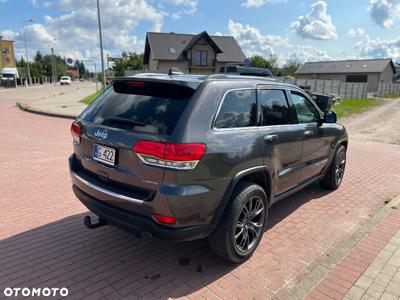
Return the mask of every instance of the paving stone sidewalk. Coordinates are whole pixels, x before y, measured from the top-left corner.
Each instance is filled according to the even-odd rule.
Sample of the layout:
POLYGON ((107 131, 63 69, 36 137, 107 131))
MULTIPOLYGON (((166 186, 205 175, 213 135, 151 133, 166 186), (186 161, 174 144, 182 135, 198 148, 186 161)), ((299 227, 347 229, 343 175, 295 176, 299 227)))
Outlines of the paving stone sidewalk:
POLYGON ((392 212, 347 254, 333 269, 306 297, 306 299, 343 299, 348 300, 369 299, 396 300, 400 299, 400 211, 398 207, 395 207, 392 212))
POLYGON ((359 278, 354 285, 345 296, 345 299, 374 299, 391 300, 400 299, 400 229, 389 242, 381 251, 364 273, 359 278))
POLYGON ((73 119, 81 113, 85 109, 87 105, 79 101, 96 91, 96 84, 89 82, 75 82, 70 86, 64 86, 48 84, 26 88, 9 89, 1 90, 0 93, 0 101, 4 101, 14 99, 18 103, 20 108, 27 111, 41 114, 59 117, 67 117, 73 119))

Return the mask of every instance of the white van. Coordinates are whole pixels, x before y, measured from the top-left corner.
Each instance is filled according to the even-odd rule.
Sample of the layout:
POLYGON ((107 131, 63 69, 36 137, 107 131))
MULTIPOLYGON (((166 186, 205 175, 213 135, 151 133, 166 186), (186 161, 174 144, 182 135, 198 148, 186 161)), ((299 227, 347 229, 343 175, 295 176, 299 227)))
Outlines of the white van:
POLYGON ((17 79, 19 79, 19 76, 17 68, 3 68, 1 71, 1 86, 6 87, 16 87, 17 83, 17 79))

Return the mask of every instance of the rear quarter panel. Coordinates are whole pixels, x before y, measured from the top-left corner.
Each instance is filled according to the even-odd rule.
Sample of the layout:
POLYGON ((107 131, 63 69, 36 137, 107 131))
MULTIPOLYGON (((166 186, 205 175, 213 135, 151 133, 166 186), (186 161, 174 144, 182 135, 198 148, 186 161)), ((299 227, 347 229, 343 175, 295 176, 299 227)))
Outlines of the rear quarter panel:
MULTIPOLYGON (((227 90, 240 88, 236 82, 225 82, 214 81, 203 84, 197 91, 177 125, 172 140, 182 143, 204 143, 207 147, 206 153, 194 170, 181 172, 167 169, 164 176, 164 184, 195 185, 203 186, 210 190, 206 198, 200 197, 193 198, 188 196, 188 202, 182 201, 172 197, 166 197, 166 201, 171 201, 172 207, 176 207, 189 212, 191 207, 195 207, 199 210, 191 213, 200 221, 210 222, 226 191, 233 177, 241 171, 254 167, 263 165, 262 145, 259 144, 259 131, 257 127, 251 128, 227 130, 216 130, 212 128, 213 121, 223 96, 227 90)), ((249 85, 244 84, 242 88, 248 88, 249 85)))

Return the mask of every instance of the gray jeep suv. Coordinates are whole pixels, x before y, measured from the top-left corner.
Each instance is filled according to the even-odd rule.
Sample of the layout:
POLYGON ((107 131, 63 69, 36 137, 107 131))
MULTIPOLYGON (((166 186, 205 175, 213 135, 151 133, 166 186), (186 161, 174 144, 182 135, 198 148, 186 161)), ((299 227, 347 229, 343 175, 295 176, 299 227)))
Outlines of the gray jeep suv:
POLYGON ((88 216, 84 223, 90 228, 111 224, 136 234, 142 232, 161 239, 188 240, 207 238, 211 249, 222 258, 236 263, 244 261, 254 252, 266 228, 269 207, 279 200, 316 181, 328 189, 338 189, 344 175, 348 138, 345 128, 336 122, 336 114, 331 111, 322 112, 308 94, 296 86, 257 77, 218 75, 205 76, 183 75, 149 75, 113 79, 113 84, 90 105, 71 125, 74 153, 69 160, 74 193, 87 208, 99 217, 98 224, 92 224, 88 216))

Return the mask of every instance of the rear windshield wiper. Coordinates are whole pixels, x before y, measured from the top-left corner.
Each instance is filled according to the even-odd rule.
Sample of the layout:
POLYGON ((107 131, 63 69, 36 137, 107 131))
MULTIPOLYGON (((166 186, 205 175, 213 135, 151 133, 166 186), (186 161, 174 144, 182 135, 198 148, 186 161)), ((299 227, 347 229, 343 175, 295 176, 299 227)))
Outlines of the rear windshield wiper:
POLYGON ((137 126, 146 126, 146 124, 142 122, 130 119, 123 118, 117 117, 108 117, 104 119, 102 123, 120 124, 127 124, 137 126))

